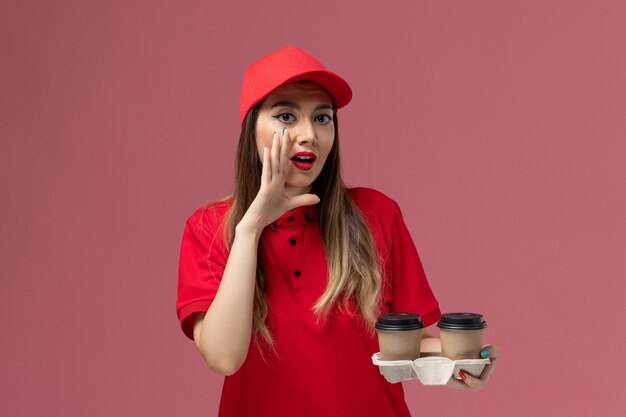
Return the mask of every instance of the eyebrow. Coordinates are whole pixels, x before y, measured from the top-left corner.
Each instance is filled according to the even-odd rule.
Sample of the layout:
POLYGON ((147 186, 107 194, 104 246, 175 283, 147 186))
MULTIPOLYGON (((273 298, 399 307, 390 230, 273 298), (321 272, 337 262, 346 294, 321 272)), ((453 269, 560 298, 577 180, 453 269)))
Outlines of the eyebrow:
MULTIPOLYGON (((296 110, 300 110, 300 106, 297 104, 292 102, 286 101, 281 101, 276 103, 270 108, 274 109, 276 107, 285 106, 296 110)), ((323 109, 328 109, 333 110, 332 106, 325 104, 318 104, 320 105, 316 106, 315 111, 323 109)))

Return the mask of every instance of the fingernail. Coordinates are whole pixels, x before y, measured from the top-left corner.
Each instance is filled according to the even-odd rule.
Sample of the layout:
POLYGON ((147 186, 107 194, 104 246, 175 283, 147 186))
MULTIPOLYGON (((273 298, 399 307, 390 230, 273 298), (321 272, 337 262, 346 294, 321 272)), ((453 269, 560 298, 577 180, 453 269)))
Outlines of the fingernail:
POLYGON ((485 349, 486 350, 481 350, 480 355, 484 359, 489 357, 489 351, 485 349))
POLYGON ((282 131, 282 135, 284 136, 286 129, 286 127, 284 127, 282 131))
POLYGON ((460 372, 459 370, 459 375, 463 381, 465 381, 467 376, 466 376, 465 372, 461 370, 460 372))

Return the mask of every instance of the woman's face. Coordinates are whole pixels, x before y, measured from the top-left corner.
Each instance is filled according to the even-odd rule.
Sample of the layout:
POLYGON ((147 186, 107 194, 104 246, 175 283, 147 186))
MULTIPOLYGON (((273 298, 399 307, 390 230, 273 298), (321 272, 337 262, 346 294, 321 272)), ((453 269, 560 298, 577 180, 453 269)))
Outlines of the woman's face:
POLYGON ((334 141, 335 133, 331 96, 318 84, 308 83, 292 83, 281 86, 266 97, 261 106, 256 124, 256 146, 260 160, 262 160, 264 146, 271 150, 273 132, 281 136, 284 127, 291 138, 289 155, 291 159, 285 173, 285 190, 287 195, 292 196, 303 194, 309 192, 314 181, 320 174, 334 141), (295 155, 301 152, 309 152, 315 156, 315 160, 311 162, 294 160, 295 155))

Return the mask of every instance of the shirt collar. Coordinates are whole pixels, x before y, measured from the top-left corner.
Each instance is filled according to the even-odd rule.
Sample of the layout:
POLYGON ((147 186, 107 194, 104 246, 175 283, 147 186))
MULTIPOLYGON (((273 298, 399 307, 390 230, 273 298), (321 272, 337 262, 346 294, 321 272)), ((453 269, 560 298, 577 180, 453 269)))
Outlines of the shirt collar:
POLYGON ((308 221, 312 221, 316 219, 317 206, 320 203, 306 206, 300 206, 288 211, 287 213, 292 213, 292 215, 298 215, 302 217, 308 221))
POLYGON ((317 204, 309 206, 302 206, 289 210, 271 224, 271 228, 275 230, 279 228, 286 228, 288 229, 301 227, 302 225, 316 221, 317 217, 317 204))

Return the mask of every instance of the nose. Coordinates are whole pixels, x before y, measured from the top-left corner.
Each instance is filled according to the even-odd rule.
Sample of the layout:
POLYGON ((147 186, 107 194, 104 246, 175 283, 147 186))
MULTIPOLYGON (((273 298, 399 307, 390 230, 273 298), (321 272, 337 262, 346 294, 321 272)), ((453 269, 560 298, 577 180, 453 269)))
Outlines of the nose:
POLYGON ((295 135, 296 142, 301 145, 304 144, 309 143, 314 146, 318 145, 317 144, 317 139, 315 129, 313 124, 309 121, 304 121, 299 123, 296 130, 295 135))

